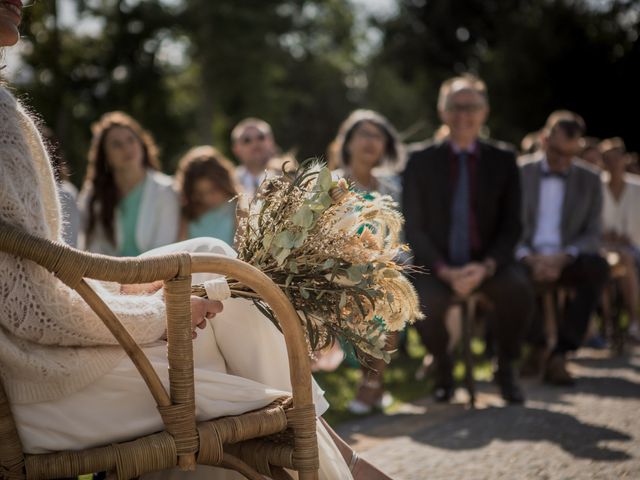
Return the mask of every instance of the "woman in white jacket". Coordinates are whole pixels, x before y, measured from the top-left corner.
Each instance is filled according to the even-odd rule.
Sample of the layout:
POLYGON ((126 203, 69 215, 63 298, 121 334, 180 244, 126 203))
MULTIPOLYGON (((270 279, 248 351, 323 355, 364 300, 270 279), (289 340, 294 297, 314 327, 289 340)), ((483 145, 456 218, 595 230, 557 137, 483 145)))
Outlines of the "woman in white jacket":
POLYGON ((93 139, 89 155, 89 165, 79 201, 82 220, 79 247, 92 252, 120 256, 135 256, 155 248, 175 242, 178 236, 179 214, 179 201, 170 177, 159 172, 160 165, 156 146, 151 136, 135 120, 124 112, 108 112, 92 127, 93 139))

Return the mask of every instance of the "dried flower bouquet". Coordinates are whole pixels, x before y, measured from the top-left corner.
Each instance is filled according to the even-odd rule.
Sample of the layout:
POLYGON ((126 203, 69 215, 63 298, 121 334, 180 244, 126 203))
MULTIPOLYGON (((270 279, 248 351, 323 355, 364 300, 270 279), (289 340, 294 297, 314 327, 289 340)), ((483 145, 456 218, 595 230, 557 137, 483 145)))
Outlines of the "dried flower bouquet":
MULTIPOLYGON (((319 162, 306 162, 295 172, 268 179, 263 183, 247 211, 240 213, 236 242, 238 257, 258 268, 272 279, 286 294, 299 314, 307 339, 310 352, 317 352, 340 337, 351 343, 359 354, 363 353, 389 361, 389 352, 385 351, 386 332, 402 330, 406 323, 422 318, 415 290, 403 273, 404 267, 394 261, 405 247, 399 243, 399 234, 403 221, 391 197, 354 191, 345 179, 334 181, 329 170, 319 162)), ((232 296, 252 299, 263 313, 278 325, 270 308, 245 286, 227 278, 232 296)), ((194 294, 206 295, 203 287, 194 287, 194 294)))

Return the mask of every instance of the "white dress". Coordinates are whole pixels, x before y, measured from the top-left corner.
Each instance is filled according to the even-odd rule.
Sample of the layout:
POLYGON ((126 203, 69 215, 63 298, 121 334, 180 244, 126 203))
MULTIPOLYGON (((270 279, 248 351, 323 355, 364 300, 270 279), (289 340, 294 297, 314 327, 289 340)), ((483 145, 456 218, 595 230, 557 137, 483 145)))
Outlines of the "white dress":
MULTIPOLYGON (((199 421, 227 415, 234 415, 265 406, 274 400, 291 391, 288 360, 283 336, 267 318, 263 316, 251 302, 243 299, 224 300, 224 311, 216 316, 205 330, 199 330, 194 346, 196 416, 199 421)), ((154 400, 133 364, 127 357, 108 373, 77 393, 55 401, 13 405, 13 411, 25 452, 30 453, 43 453, 62 450, 76 450, 125 440, 162 430, 163 425, 154 400)), ((320 479, 348 479, 352 477, 340 453, 322 424, 317 422, 320 457, 320 479)), ((218 253, 235 257, 235 252, 222 241, 200 237, 150 251, 144 255, 162 254, 178 251, 218 253)), ((245 478, 234 472, 206 466, 198 466, 196 473, 183 473, 177 469, 148 475, 144 478, 162 479, 185 478, 231 479, 245 478)), ((169 386, 165 343, 160 341, 157 345, 143 348, 164 385, 169 386)), ((313 393, 317 416, 321 415, 328 407, 322 391, 314 381, 313 393)), ((193 283, 200 283, 215 276, 207 274, 195 274, 193 283)))

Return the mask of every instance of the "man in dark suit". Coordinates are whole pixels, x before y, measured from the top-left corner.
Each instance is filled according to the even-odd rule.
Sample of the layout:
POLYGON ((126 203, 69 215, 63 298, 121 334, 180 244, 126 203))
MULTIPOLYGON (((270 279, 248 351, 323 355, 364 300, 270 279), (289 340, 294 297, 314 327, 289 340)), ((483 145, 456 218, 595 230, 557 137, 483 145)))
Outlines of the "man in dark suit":
POLYGON ((602 186, 599 174, 575 157, 580 153, 585 126, 581 117, 570 111, 557 111, 550 116, 542 133, 542 151, 522 160, 521 170, 523 194, 523 236, 515 255, 527 266, 534 281, 541 283, 558 283, 572 288, 574 292, 565 308, 565 317, 558 322, 557 342, 545 364, 546 342, 540 313, 535 315, 529 340, 534 346, 526 364, 532 374, 544 367, 546 382, 568 386, 575 382, 566 369, 565 354, 578 348, 582 341, 608 275, 608 264, 598 253, 601 232, 602 186))
POLYGON ((442 85, 438 102, 439 115, 450 132, 444 141, 423 145, 411 153, 403 178, 403 210, 406 220, 406 237, 414 253, 416 265, 427 269, 427 274, 416 275, 414 281, 426 318, 416 326, 424 344, 434 356, 436 371, 436 400, 448 401, 453 394, 452 357, 447 348, 449 336, 445 324, 445 315, 454 295, 463 298, 476 291, 481 292, 491 301, 493 309, 490 328, 496 344, 498 367, 495 378, 506 401, 519 404, 525 399, 515 376, 513 362, 519 357, 521 344, 528 327, 528 321, 533 304, 533 293, 524 269, 514 261, 514 250, 521 233, 520 208, 521 197, 519 173, 513 152, 500 144, 478 139, 489 112, 485 83, 473 76, 451 78, 442 85))

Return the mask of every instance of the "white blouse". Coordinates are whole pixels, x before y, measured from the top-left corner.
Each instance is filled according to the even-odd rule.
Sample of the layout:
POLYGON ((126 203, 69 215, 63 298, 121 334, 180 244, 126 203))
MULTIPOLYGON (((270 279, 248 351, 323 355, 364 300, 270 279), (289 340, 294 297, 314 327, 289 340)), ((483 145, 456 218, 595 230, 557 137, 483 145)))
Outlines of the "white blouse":
POLYGON ((621 196, 617 202, 609 190, 607 178, 603 180, 603 230, 607 232, 611 231, 628 236, 636 247, 640 248, 640 177, 629 174, 625 176, 625 186, 621 196))

